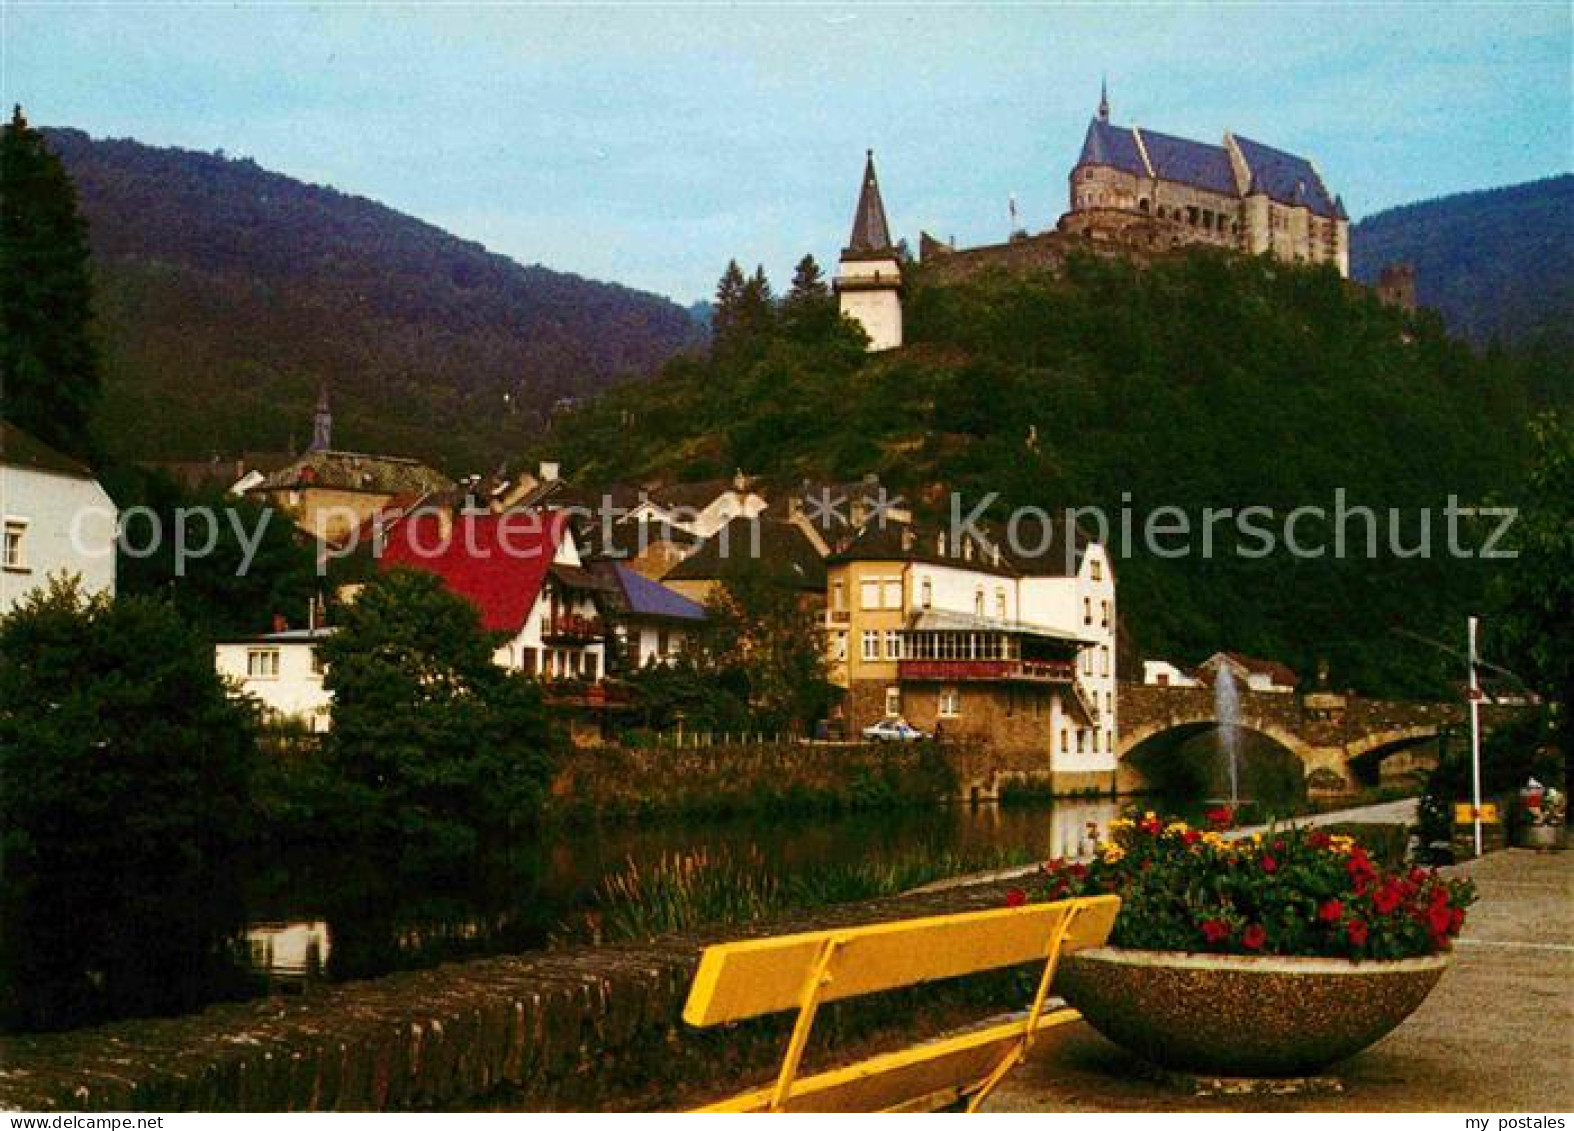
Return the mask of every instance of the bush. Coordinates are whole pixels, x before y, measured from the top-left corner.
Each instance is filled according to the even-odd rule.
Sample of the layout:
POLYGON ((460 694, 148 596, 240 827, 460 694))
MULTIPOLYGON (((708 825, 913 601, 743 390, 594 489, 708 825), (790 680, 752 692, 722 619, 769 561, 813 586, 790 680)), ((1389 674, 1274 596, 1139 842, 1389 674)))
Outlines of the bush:
POLYGON ((84 599, 76 585, 60 582, 20 605, 0 622, 0 1017, 9 1028, 65 1028, 114 1016, 182 1011, 240 984, 234 944, 246 921, 239 894, 238 861, 247 824, 257 722, 251 708, 228 697, 209 648, 170 606, 150 598, 84 599))

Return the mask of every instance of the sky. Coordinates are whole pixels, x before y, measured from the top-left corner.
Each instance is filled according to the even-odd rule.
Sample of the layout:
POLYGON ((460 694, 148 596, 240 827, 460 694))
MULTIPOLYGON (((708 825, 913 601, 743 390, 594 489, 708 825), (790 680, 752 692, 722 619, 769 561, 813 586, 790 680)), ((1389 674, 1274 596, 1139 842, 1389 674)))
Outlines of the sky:
POLYGON ((0 103, 22 103, 32 123, 252 158, 266 168, 375 199, 519 260, 663 293, 686 304, 709 296, 728 259, 763 265, 780 291, 804 252, 832 265, 849 231, 866 148, 873 148, 892 231, 916 247, 920 230, 967 245, 1005 239, 1014 195, 1023 227, 1051 228, 1066 205, 1066 180, 1107 74, 1113 120, 1217 142, 1226 129, 1310 157, 1355 218, 1411 201, 1568 172, 1574 163, 1574 5, 1567 3, 1221 3, 891 4, 137 3, 0 2, 0 103))

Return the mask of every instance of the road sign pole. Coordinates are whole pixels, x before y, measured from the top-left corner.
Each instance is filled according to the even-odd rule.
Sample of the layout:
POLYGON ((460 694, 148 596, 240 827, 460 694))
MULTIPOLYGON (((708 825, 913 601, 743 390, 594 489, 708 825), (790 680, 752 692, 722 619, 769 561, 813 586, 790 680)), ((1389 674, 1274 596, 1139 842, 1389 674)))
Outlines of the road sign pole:
POLYGON ((1477 640, 1478 618, 1472 615, 1468 620, 1468 651, 1469 673, 1468 691, 1471 731, 1474 842, 1475 857, 1481 857, 1483 849, 1480 742, 1480 705, 1481 693, 1478 680, 1477 661, 1477 640))

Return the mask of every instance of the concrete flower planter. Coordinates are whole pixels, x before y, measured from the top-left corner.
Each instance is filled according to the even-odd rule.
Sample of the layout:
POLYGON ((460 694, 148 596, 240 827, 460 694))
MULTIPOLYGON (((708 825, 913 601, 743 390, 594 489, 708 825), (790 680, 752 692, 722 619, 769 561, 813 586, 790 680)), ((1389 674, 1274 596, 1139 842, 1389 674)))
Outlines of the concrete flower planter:
POLYGON ((1392 1031, 1422 1003, 1451 961, 1447 954, 1405 960, 1354 962, 1329 958, 1219 955, 1101 948, 1079 952, 1062 961, 1055 987, 1100 1034, 1162 1068, 1236 1076, 1306 1075, 1353 1055, 1392 1031))

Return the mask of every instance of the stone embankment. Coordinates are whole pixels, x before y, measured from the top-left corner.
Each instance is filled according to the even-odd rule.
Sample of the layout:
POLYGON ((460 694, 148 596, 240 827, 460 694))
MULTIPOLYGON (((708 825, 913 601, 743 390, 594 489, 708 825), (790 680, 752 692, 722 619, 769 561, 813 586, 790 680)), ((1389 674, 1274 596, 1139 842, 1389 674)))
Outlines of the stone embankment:
MULTIPOLYGON (((751 934, 773 934, 1002 905, 1006 885, 990 884, 837 907, 752 928, 666 938, 646 945, 588 947, 488 959, 326 987, 304 996, 220 1004, 190 1016, 129 1021, 74 1032, 0 1037, 0 1106, 13 1110, 377 1111, 490 1106, 538 1109, 573 1107, 653 1109, 718 1096, 765 1075, 780 1055, 784 1026, 775 1020, 703 1033, 684 1027, 680 1013, 701 949, 709 942, 751 934)), ((889 1012, 839 1002, 825 1029, 844 1044, 876 1041, 889 1012)), ((916 1031, 908 1025, 890 1034, 891 1043, 911 1042, 916 1031)), ((935 1029, 958 1019, 954 1012, 931 1018, 935 1029)))

